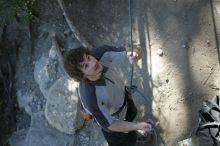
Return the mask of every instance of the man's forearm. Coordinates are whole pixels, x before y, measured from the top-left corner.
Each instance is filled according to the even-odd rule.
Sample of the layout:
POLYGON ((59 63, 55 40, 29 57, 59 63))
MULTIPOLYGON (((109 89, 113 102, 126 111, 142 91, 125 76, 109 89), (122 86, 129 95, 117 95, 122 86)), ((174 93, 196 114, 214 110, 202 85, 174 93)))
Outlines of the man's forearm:
POLYGON ((117 132, 125 132, 139 130, 139 123, 136 123, 124 121, 114 121, 108 128, 109 130, 117 132))

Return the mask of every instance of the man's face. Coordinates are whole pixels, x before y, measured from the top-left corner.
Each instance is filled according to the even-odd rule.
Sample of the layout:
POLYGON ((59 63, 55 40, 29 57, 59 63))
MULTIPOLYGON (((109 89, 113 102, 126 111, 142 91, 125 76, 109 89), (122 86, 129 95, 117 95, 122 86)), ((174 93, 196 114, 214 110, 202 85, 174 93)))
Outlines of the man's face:
POLYGON ((102 72, 103 67, 96 58, 90 55, 84 55, 83 58, 83 62, 80 63, 80 68, 83 73, 84 73, 85 77, 89 79, 90 80, 96 79, 96 78, 100 77, 100 76, 102 72))

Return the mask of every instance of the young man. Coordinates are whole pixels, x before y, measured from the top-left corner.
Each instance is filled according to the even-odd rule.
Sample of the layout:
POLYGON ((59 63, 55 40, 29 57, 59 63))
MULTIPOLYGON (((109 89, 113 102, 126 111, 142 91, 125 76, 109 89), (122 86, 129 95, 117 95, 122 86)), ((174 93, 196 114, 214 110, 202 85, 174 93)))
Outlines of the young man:
POLYGON ((139 57, 140 59, 140 54, 133 52, 126 52, 124 48, 118 48, 110 46, 105 45, 100 47, 94 48, 91 50, 82 47, 70 50, 65 54, 64 61, 64 67, 69 76, 76 80, 80 82, 79 88, 80 92, 80 98, 84 109, 94 117, 99 126, 101 126, 103 134, 107 141, 110 146, 134 146, 137 140, 136 131, 139 130, 145 131, 149 131, 153 128, 152 125, 146 122, 140 122, 138 123, 132 122, 136 115, 137 111, 130 94, 126 91, 125 86, 123 82, 118 75, 118 72, 113 69, 112 63, 115 59, 120 58, 128 59, 135 62, 139 57))

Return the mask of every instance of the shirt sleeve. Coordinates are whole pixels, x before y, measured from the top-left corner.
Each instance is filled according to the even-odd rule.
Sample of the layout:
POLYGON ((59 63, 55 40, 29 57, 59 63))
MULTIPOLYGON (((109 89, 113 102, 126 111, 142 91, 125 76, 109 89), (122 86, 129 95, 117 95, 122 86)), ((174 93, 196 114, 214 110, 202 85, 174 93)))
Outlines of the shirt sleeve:
POLYGON ((85 83, 80 83, 79 89, 80 98, 84 109, 88 111, 92 114, 96 121, 104 130, 109 131, 108 128, 112 123, 114 120, 112 116, 110 114, 105 106, 106 105, 98 105, 98 104, 95 92, 95 87, 89 85, 85 83))
POLYGON ((109 61, 111 62, 117 59, 125 58, 126 56, 126 51, 124 47, 116 47, 105 45, 104 46, 96 47, 98 48, 93 48, 92 51, 99 61, 100 60, 109 61))
POLYGON ((104 61, 107 61, 112 62, 119 59, 126 59, 127 54, 126 56, 126 51, 117 52, 109 51, 110 52, 106 52, 101 59, 104 61))

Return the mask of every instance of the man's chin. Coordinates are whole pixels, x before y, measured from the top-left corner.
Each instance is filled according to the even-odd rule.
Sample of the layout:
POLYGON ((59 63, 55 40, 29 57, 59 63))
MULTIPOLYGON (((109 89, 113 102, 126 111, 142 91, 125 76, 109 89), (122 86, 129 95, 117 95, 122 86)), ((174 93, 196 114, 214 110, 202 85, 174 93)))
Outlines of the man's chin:
POLYGON ((103 68, 102 64, 98 64, 100 65, 100 72, 104 71, 103 70, 103 68))

